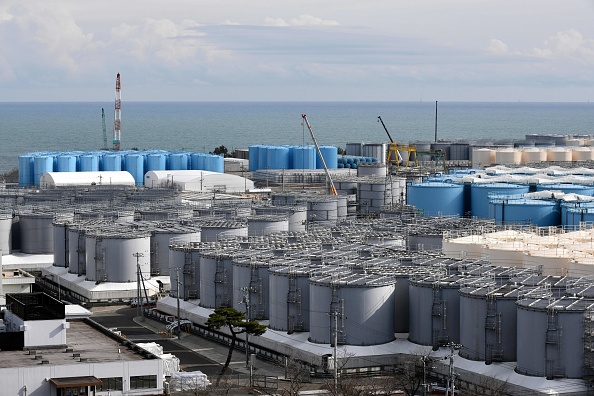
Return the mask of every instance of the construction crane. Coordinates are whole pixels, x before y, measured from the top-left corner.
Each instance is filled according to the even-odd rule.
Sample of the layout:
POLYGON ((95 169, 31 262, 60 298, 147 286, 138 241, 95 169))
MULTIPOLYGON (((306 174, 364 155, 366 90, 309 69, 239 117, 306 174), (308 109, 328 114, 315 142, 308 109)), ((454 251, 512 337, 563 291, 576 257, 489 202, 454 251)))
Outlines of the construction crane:
POLYGON ((113 150, 119 151, 121 146, 121 90, 120 73, 117 73, 116 82, 116 88, 114 110, 114 119, 113 142, 113 150))
POLYGON ((382 116, 378 116, 378 120, 382 125, 391 142, 388 149, 386 160, 386 164, 392 166, 396 166, 399 171, 400 165, 404 161, 399 151, 404 151, 408 152, 405 164, 408 167, 411 161, 411 157, 414 157, 413 162, 415 166, 419 164, 416 161, 416 148, 411 146, 401 146, 396 143, 391 136, 381 117, 382 116))
POLYGON ((107 143, 107 135, 106 128, 105 113, 104 108, 102 108, 102 122, 103 140, 103 148, 104 150, 108 150, 107 143))
POLYGON ((302 113, 302 118, 306 125, 309 131, 316 148, 318 154, 329 182, 329 187, 331 195, 337 196, 338 194, 326 164, 312 129, 310 125, 306 115, 302 113))

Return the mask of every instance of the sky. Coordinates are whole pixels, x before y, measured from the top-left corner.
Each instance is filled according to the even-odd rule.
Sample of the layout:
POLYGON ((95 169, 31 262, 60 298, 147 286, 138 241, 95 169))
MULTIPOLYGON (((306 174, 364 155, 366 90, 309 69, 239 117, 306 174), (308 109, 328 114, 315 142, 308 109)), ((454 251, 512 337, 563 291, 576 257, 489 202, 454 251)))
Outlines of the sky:
POLYGON ((237 0, 43 0, 0 0, 0 102, 79 101, 111 102, 115 95, 115 75, 121 72, 122 100, 137 101, 521 101, 574 102, 594 101, 594 0, 237 0))

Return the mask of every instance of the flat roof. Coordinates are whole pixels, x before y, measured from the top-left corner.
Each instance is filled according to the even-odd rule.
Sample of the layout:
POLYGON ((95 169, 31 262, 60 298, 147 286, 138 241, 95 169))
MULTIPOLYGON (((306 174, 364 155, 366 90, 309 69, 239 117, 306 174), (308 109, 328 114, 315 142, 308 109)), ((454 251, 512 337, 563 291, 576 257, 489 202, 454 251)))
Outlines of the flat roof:
POLYGON ((0 368, 29 367, 37 366, 46 360, 52 365, 70 365, 96 363, 106 363, 120 361, 136 361, 145 360, 146 357, 125 346, 121 345, 117 340, 98 330, 85 321, 70 321, 70 327, 67 331, 67 346, 56 348, 41 348, 30 351, 0 351, 0 368))

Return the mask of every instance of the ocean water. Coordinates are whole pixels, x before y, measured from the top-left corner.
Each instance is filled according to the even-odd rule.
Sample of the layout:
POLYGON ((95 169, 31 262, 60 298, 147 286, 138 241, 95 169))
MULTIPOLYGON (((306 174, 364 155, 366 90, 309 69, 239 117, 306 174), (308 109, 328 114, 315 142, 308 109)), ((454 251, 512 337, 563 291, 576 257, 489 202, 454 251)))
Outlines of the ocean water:
MULTIPOLYGON (((245 148, 253 144, 311 144, 311 136, 303 125, 301 115, 306 114, 319 144, 343 147, 350 142, 387 143, 388 138, 377 117, 381 116, 393 139, 399 143, 426 142, 434 141, 436 102, 126 102, 124 97, 122 108, 122 122, 121 143, 122 149, 155 149, 209 152, 222 145, 231 151, 236 148, 245 148)), ((108 148, 112 145, 114 102, 60 103, 0 103, 0 173, 18 166, 18 155, 39 151, 97 150, 103 147, 101 109, 105 108, 108 148)), ((494 141, 521 140, 528 134, 594 134, 594 103, 530 103, 518 102, 494 103, 438 102, 437 139, 486 139, 494 141)))

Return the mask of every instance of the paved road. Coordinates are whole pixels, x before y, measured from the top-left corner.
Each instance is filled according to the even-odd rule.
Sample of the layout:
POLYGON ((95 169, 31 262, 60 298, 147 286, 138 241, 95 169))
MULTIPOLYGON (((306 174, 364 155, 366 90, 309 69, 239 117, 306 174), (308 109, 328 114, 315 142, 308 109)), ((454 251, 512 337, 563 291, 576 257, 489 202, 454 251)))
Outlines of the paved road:
POLYGON ((164 353, 171 353, 180 359, 180 368, 184 371, 201 371, 209 377, 215 376, 220 372, 222 365, 195 352, 179 344, 172 340, 164 339, 162 335, 156 333, 150 329, 135 322, 134 318, 137 312, 136 308, 122 307, 102 307, 93 309, 93 316, 90 318, 108 328, 116 328, 123 333, 128 340, 136 343, 155 342, 162 346, 164 353))

